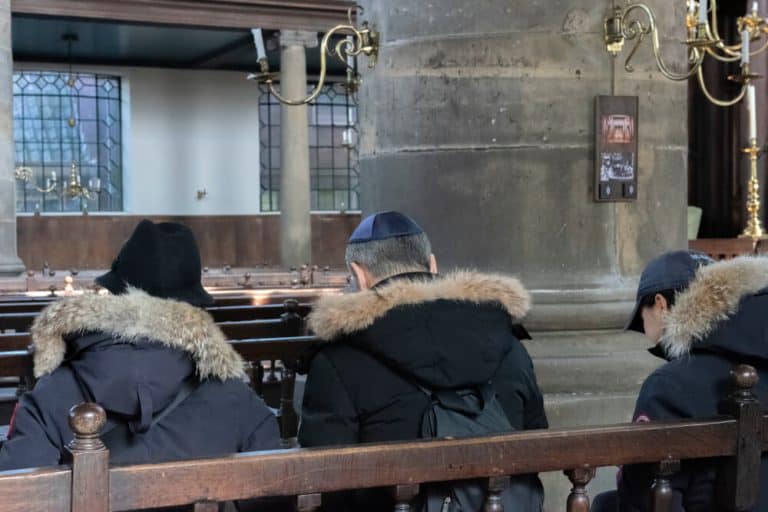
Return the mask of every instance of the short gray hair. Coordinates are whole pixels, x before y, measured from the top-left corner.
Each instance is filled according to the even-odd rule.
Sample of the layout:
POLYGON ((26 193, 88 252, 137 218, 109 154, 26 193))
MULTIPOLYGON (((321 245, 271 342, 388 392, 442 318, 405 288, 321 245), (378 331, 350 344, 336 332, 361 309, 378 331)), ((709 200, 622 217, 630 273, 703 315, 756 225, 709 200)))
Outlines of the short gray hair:
POLYGON ((371 275, 377 281, 402 273, 413 272, 428 272, 430 268, 431 245, 426 233, 351 244, 347 246, 345 258, 348 268, 354 262, 364 267, 371 275))

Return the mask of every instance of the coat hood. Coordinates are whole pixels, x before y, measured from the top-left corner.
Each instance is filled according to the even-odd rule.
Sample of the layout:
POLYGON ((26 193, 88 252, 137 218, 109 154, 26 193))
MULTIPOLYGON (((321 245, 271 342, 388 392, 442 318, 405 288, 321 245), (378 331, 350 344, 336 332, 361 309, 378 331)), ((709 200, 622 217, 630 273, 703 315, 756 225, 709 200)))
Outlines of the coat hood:
POLYGON ((486 274, 469 271, 457 271, 433 280, 415 279, 394 279, 383 286, 356 293, 333 296, 325 296, 320 299, 310 315, 308 321, 309 328, 320 338, 328 341, 363 330, 369 327, 377 320, 396 307, 422 304, 428 302, 438 300, 458 301, 476 304, 496 303, 504 309, 512 319, 520 320, 530 311, 530 295, 518 279, 497 274, 486 274))
POLYGON ((88 295, 63 299, 49 306, 36 318, 31 330, 34 353, 34 373, 37 378, 52 372, 61 365, 67 352, 67 338, 88 333, 103 333, 118 341, 131 344, 144 344, 148 341, 183 352, 191 358, 197 377, 201 380, 212 378, 224 380, 232 378, 245 379, 244 362, 228 342, 209 314, 203 310, 179 301, 153 297, 138 289, 130 289, 127 294, 106 296, 88 295))
POLYGON ((768 303, 768 257, 739 257, 700 268, 690 286, 676 297, 675 303, 667 315, 661 345, 669 358, 677 358, 697 349, 712 349, 742 356, 768 359, 768 341, 765 336, 768 319, 765 314, 768 303))
POLYGON ((309 318, 309 326, 321 338, 329 342, 344 343, 365 351, 397 371, 408 375, 428 387, 439 388, 475 386, 492 377, 506 355, 517 341, 513 325, 525 316, 530 306, 530 296, 517 279, 505 276, 465 271, 460 271, 432 279, 429 275, 413 275, 399 276, 371 290, 340 296, 328 296, 320 299, 309 318))

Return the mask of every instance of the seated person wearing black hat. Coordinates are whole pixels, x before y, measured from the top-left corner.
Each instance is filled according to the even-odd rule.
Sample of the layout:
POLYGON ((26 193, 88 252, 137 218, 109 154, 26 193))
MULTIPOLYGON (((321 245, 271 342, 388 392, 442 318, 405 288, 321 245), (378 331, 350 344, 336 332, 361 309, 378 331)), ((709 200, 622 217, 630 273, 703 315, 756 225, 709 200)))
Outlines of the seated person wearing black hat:
POLYGON ((214 299, 202 288, 200 256, 190 229, 175 223, 154 224, 146 219, 139 224, 114 261, 111 271, 96 280, 113 294, 64 298, 45 309, 35 321, 31 332, 34 346, 34 373, 39 379, 34 389, 20 398, 6 441, 0 451, 0 470, 61 464, 66 444, 74 437, 67 420, 70 407, 85 401, 97 402, 107 411, 107 422, 102 435, 113 463, 142 463, 195 458, 279 447, 279 433, 275 417, 245 382, 244 363, 202 306, 212 304, 214 299))
MULTIPOLYGON (((756 390, 761 403, 768 406, 768 345, 765 337, 768 327, 768 258, 743 257, 715 263, 705 254, 687 251, 677 251, 664 254, 651 261, 641 275, 635 307, 627 328, 644 334, 653 345, 650 352, 668 361, 648 377, 642 387, 636 403, 634 421, 641 422, 714 417, 725 413, 722 400, 730 386, 729 374, 732 368, 741 363, 753 365, 760 375, 756 390)), ((716 489, 717 465, 710 460, 689 460, 682 463, 681 470, 671 479, 675 495, 675 510, 689 512, 713 512, 723 510, 717 503, 716 489)), ((607 493, 596 498, 592 511, 650 512, 652 508, 650 488, 654 479, 654 468, 647 465, 624 466, 619 477, 618 493, 607 493)), ((761 469, 761 495, 755 512, 768 510, 768 459, 764 458, 761 469)))
MULTIPOLYGON (((382 212, 365 218, 351 236, 346 251, 346 261, 360 287, 360 292, 320 298, 310 317, 310 328, 327 343, 311 360, 304 396, 299 441, 302 447, 407 440, 434 436, 426 433, 422 422, 434 398, 455 390, 488 388, 489 382, 505 426, 502 431, 548 428, 531 359, 519 339, 527 335, 517 323, 528 311, 531 297, 518 280, 505 276, 458 270, 439 277, 428 237, 414 221, 399 212, 382 212)), ((331 510, 391 510, 391 499, 371 497, 365 494, 363 508, 348 496, 340 503, 324 501, 331 510)), ((521 477, 530 504, 511 508, 523 512, 540 509, 543 495, 537 476, 521 477)))

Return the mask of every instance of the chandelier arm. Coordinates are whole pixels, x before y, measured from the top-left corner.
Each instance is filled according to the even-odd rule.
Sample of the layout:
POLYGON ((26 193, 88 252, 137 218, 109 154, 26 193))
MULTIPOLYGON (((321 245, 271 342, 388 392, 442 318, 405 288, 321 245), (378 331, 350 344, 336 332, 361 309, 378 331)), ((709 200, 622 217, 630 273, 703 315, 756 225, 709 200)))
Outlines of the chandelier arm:
POLYGON ((639 10, 643 12, 648 19, 648 26, 644 25, 638 20, 633 20, 622 27, 622 33, 627 40, 638 38, 637 42, 628 56, 625 62, 625 71, 632 72, 633 68, 630 63, 646 34, 650 34, 652 41, 653 51, 657 67, 662 74, 667 78, 674 81, 684 81, 692 77, 701 66, 704 58, 704 54, 692 49, 695 58, 691 59, 691 68, 684 73, 680 74, 675 73, 668 68, 663 59, 661 52, 661 46, 655 13, 646 5, 642 3, 637 3, 627 6, 624 12, 624 19, 634 10, 639 10))
POLYGON ((353 56, 359 55, 363 50, 363 34, 351 25, 338 25, 326 33, 321 41, 320 54, 320 70, 317 84, 310 94, 306 97, 300 100, 292 100, 284 97, 277 91, 272 80, 266 82, 270 91, 281 103, 292 106, 297 106, 310 103, 319 96, 325 83, 327 71, 327 55, 335 57, 346 65, 346 61, 342 54, 353 56), (354 40, 350 41, 346 39, 341 40, 332 51, 329 44, 330 38, 338 33, 346 34, 353 36, 354 40), (342 50, 342 46, 347 47, 342 50))
POLYGON ((746 84, 743 85, 738 95, 734 98, 730 100, 721 100, 713 96, 709 91, 704 80, 703 67, 699 67, 697 74, 698 81, 702 91, 709 101, 718 106, 723 107, 730 107, 740 102, 745 96, 747 88, 746 84))

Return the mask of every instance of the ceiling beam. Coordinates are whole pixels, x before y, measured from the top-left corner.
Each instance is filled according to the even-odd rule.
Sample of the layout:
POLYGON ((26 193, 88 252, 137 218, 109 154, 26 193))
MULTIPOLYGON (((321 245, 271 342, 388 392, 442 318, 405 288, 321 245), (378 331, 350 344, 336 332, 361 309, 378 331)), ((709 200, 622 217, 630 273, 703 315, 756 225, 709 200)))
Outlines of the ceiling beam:
POLYGON ((223 28, 249 28, 309 30, 323 32, 347 19, 346 11, 355 3, 347 0, 158 0, 11 0, 12 13, 18 14, 131 22, 140 23, 223 28))

